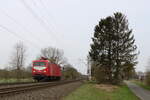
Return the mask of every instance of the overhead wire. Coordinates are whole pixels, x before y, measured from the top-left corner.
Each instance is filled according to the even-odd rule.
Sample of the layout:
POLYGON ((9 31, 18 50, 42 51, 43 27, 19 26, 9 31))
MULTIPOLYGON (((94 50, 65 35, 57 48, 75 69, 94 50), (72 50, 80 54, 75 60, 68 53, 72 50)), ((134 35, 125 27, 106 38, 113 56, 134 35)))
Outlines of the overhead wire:
MULTIPOLYGON (((2 25, 0 25, 1 28, 7 31, 12 34, 16 37, 28 42, 29 43, 33 45, 37 48, 38 47, 39 49, 39 45, 36 45, 34 44, 30 41, 29 40, 22 37, 15 32, 8 28, 2 25)), ((44 20, 39 17, 38 16, 35 12, 34 14, 34 10, 29 6, 28 5, 24 0, 22 0, 22 1, 25 6, 32 14, 41 24, 46 26, 47 28, 46 22, 45 24, 44 20)), ((23 26, 25 25, 22 24, 14 18, 9 15, 3 11, 2 11, 4 14, 6 16, 10 19, 15 23, 20 26, 25 30, 31 33, 33 32, 29 31, 26 27, 23 26)), ((47 29, 50 31, 48 27, 47 29)), ((36 4, 36 6, 37 6, 37 5, 36 4)), ((37 40, 37 39, 36 38, 36 40, 37 40)))
POLYGON ((2 25, 0 25, 0 28, 6 30, 7 31, 14 36, 23 40, 27 42, 31 45, 35 47, 35 48, 42 49, 40 47, 29 40, 27 40, 19 35, 15 32, 8 28, 2 25))
MULTIPOLYGON (((42 0, 38 0, 39 2, 42 6, 44 10, 42 11, 45 11, 48 16, 52 18, 54 16, 51 15, 49 10, 47 10, 47 8, 45 4, 44 4, 42 0)), ((56 32, 55 27, 57 25, 53 25, 57 23, 54 22, 54 18, 53 20, 54 24, 47 23, 51 26, 52 26, 53 30, 55 30, 55 31, 58 35, 58 32, 56 32)), ((36 3, 37 0, 35 1, 36 0, 31 0, 34 2, 35 6, 37 6, 38 7, 36 3)), ((48 23, 48 20, 47 21, 48 23)))
MULTIPOLYGON (((41 18, 45 20, 44 21, 46 24, 46 21, 50 30, 50 26, 54 31, 55 29, 55 27, 51 24, 49 22, 46 18, 45 19, 43 15, 41 18), (42 17, 43 17, 44 18, 42 18, 42 17)), ((61 41, 60 37, 57 37, 60 35, 56 36, 55 34, 58 32, 55 31, 54 35, 53 32, 51 29, 52 34, 56 40, 55 40, 57 44, 59 44, 63 42, 58 42, 57 40, 61 41)), ((39 8, 39 6, 38 6, 36 1, 34 0, 32 0, 33 3, 36 8, 39 8)), ((41 11, 47 11, 46 8, 43 8, 45 9, 41 11)), ((49 16, 48 12, 46 12, 48 14, 49 16)), ((42 6, 44 7, 46 6, 42 6)), ((41 2, 41 4, 42 4, 42 3, 41 2)), ((42 13, 41 14, 42 16, 42 13)))
MULTIPOLYGON (((31 7, 27 4, 25 0, 20 0, 23 4, 28 10, 36 19, 43 27, 44 25, 44 27, 49 33, 53 34, 52 32, 43 19, 31 8, 33 7, 31 7)), ((53 39, 51 36, 50 37, 53 39)), ((51 34, 47 34, 49 35, 51 34)), ((54 36, 56 35, 52 35, 54 36)))
MULTIPOLYGON (((46 16, 47 15, 50 17, 51 16, 49 11, 48 11, 46 6, 42 1, 43 0, 32 0, 33 4, 38 8, 39 8, 37 4, 37 1, 40 1, 39 4, 41 4, 41 5, 44 10, 41 11, 44 11, 46 12, 46 16)), ((62 35, 58 33, 55 28, 55 25, 48 23, 50 27, 52 27, 56 35, 56 32, 58 34, 57 37, 55 36, 56 39, 60 41, 55 41, 59 44, 62 44, 63 42, 61 40, 61 36, 59 35, 62 35)), ((45 19, 47 23, 49 21, 45 19)), ((60 46, 61 46, 62 45, 60 45, 60 46)))
MULTIPOLYGON (((34 34, 30 31, 21 23, 9 15, 1 9, 0 10, 1 12, 15 23, 19 26, 23 28, 21 29, 23 29, 33 35, 36 35, 34 34)), ((36 36, 32 37, 37 40, 35 41, 39 41, 41 39, 38 37, 34 37, 36 36)))
MULTIPOLYGON (((40 14, 41 15, 41 17, 44 20, 45 23, 49 25, 49 28, 53 26, 50 23, 48 23, 48 20, 46 18, 44 18, 44 16, 42 15, 42 13, 40 14), (42 17, 43 17, 43 18, 42 17), (47 22, 47 23, 46 22, 47 22)), ((39 8, 37 2, 35 0, 32 0, 33 3, 36 8, 39 8)), ((42 11, 45 11, 46 9, 43 10, 42 11)), ((51 30, 51 31, 53 31, 51 30)))

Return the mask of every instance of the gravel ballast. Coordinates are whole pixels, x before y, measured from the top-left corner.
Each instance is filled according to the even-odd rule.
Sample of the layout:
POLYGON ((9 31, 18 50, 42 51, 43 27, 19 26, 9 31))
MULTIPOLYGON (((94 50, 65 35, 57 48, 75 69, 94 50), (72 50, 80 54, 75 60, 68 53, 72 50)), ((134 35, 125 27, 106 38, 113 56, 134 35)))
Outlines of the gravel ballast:
POLYGON ((42 89, 35 90, 31 91, 25 91, 24 93, 16 94, 9 96, 4 97, 0 97, 0 100, 60 100, 65 96, 69 94, 71 92, 77 88, 81 85, 82 85, 83 82, 73 82, 75 83, 71 83, 58 86, 50 87, 42 89))

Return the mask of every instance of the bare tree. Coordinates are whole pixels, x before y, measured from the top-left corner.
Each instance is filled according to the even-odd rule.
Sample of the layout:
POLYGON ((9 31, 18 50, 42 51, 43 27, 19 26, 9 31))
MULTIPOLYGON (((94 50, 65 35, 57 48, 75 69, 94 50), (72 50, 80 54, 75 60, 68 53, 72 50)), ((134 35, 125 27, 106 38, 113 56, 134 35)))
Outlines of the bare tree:
POLYGON ((26 49, 23 43, 21 42, 17 43, 16 44, 14 47, 14 51, 11 57, 10 65, 11 65, 14 70, 16 70, 16 77, 19 78, 21 77, 21 70, 22 70, 25 63, 26 51, 26 49))
POLYGON ((63 50, 57 49, 59 48, 47 47, 49 48, 45 48, 41 50, 41 52, 40 56, 43 57, 47 58, 54 63, 61 65, 64 65, 66 62, 66 57, 65 59, 63 50))

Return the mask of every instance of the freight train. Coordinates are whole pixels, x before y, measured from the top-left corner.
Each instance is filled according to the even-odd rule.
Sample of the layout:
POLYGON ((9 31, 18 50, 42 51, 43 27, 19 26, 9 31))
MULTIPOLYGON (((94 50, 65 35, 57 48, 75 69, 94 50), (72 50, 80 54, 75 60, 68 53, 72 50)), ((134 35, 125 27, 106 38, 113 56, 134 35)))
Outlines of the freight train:
POLYGON ((61 78, 61 67, 57 64, 53 63, 49 60, 46 58, 42 57, 38 60, 34 60, 33 62, 32 71, 32 76, 34 80, 41 81, 45 81, 60 80, 61 78))

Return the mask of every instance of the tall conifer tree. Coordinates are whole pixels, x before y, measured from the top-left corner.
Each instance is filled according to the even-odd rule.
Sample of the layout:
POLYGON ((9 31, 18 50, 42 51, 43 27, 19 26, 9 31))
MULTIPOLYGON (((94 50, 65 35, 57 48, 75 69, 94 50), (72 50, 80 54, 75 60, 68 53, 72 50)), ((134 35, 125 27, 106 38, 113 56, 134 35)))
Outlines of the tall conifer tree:
MULTIPOLYGON (((123 69, 127 67, 123 67, 128 64, 129 65, 133 67, 135 66, 136 62, 137 53, 136 51, 137 47, 134 42, 135 42, 134 35, 132 35, 132 31, 128 26, 128 21, 124 15, 122 13, 118 12, 113 15, 114 16, 109 16, 105 18, 100 20, 99 24, 95 26, 94 35, 92 38, 93 43, 91 45, 91 49, 89 53, 91 59, 93 63, 98 63, 96 67, 99 67, 99 69, 103 69, 103 72, 106 73, 105 80, 108 81, 118 83, 123 79, 124 71, 128 71, 123 69)), ((132 69, 134 70, 134 68, 129 68, 132 69)), ((93 71, 92 73, 94 73, 93 71)))

